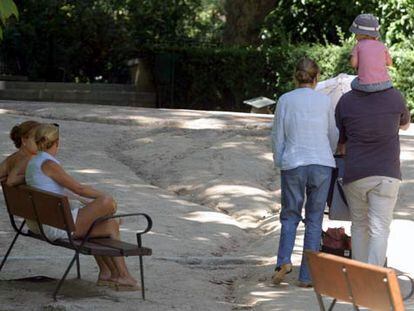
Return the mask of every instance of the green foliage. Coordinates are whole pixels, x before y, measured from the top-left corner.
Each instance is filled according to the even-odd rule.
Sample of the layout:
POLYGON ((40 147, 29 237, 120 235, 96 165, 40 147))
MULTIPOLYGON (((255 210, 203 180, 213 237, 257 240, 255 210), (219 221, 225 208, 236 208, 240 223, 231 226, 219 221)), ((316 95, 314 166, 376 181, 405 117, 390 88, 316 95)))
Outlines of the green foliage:
POLYGON ((275 45, 291 43, 301 43, 305 42, 318 43, 332 43, 336 44, 340 43, 340 37, 337 33, 345 33, 346 37, 351 36, 348 29, 354 18, 361 13, 371 13, 375 15, 379 18, 381 26, 381 31, 387 44, 392 45, 405 42, 412 41, 414 34, 414 1, 410 0, 372 0, 356 1, 318 0, 279 0, 271 14, 268 15, 265 23, 262 28, 262 37, 265 45, 275 45))
MULTIPOLYGON (((321 80, 329 79, 341 73, 355 74, 354 70, 349 66, 348 59, 352 46, 352 42, 344 42, 341 46, 335 45, 288 45, 264 49, 242 48, 169 48, 147 47, 140 50, 140 55, 152 64, 159 93, 162 107, 211 110, 247 111, 248 107, 242 104, 243 100, 259 96, 265 96, 276 99, 284 93, 294 89, 293 75, 294 69, 298 60, 305 55, 315 60, 321 68, 321 80)), ((393 49, 392 54, 395 61, 395 67, 392 72, 394 85, 401 90, 407 99, 410 109, 414 109, 414 80, 412 74, 414 67, 414 52, 407 49, 393 49)))
POLYGON ((414 115, 414 77, 412 73, 414 72, 414 52, 412 49, 404 48, 395 48, 391 50, 394 62, 394 66, 391 71, 393 83, 395 87, 402 91, 406 99, 412 115, 414 115))
POLYGON ((378 17, 380 18, 381 30, 384 35, 384 38, 388 45, 392 45, 399 44, 406 45, 407 43, 411 43, 411 49, 413 46, 412 41, 414 38, 414 1, 410 0, 379 0, 375 12, 378 17))
POLYGON ((348 1, 326 0, 280 0, 273 11, 268 16, 263 27, 262 36, 264 44, 269 45, 276 45, 283 44, 308 42, 313 43, 340 43, 340 38, 337 31, 348 33, 348 29, 353 19, 359 14, 365 12, 373 12, 375 5, 375 1, 370 0, 366 1, 354 1, 351 3, 348 1))
POLYGON ((211 1, 201 0, 176 0, 172 1, 158 0, 136 1, 127 1, 126 7, 133 37, 139 42, 168 42, 171 44, 179 40, 214 40, 217 32, 223 23, 220 19, 220 13, 221 9, 218 0, 211 1))
POLYGON ((212 41, 220 30, 222 22, 219 18, 220 14, 218 0, 177 0, 171 1, 153 0, 15 0, 21 13, 20 20, 6 31, 0 52, 3 59, 14 73, 27 75, 32 80, 65 81, 94 82, 126 82, 129 77, 126 61, 134 56, 135 47, 147 42, 154 43, 162 42, 167 45, 177 42, 188 43, 208 40, 212 41))
POLYGON ((250 48, 169 48, 149 47, 141 49, 140 55, 151 62, 154 69, 156 83, 160 92, 162 107, 213 110, 222 110, 245 111, 249 108, 242 104, 243 100, 259 96, 265 96, 275 98, 294 88, 292 76, 297 60, 306 55, 316 60, 320 65, 322 72, 322 79, 329 78, 343 72, 352 72, 347 63, 350 46, 289 45, 261 50, 250 48))
POLYGON ((20 21, 8 29, 1 47, 1 54, 12 64, 19 63, 19 74, 28 75, 31 80, 65 81, 81 81, 86 82, 98 79, 109 81, 126 81, 128 74, 124 61, 129 51, 131 41, 125 23, 123 22, 121 6, 115 1, 97 1, 93 0, 73 1, 51 0, 25 0, 20 3, 16 1, 20 9, 20 21))
POLYGON ((6 25, 7 19, 11 17, 11 16, 15 16, 17 18, 19 17, 17 8, 15 4, 12 0, 1 0, 0 3, 0 23, 1 21, 0 30, 0 41, 3 37, 3 27, 6 25))

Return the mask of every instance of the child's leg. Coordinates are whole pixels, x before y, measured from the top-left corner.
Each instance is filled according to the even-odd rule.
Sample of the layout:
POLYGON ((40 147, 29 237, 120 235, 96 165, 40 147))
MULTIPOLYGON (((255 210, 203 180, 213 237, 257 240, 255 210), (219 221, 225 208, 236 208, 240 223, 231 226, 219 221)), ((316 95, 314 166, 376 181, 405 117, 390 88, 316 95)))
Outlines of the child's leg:
POLYGON ((392 87, 394 87, 393 86, 391 81, 387 81, 378 83, 368 84, 360 84, 358 77, 356 77, 351 83, 351 89, 370 93, 372 92, 376 92, 388 89, 392 87))

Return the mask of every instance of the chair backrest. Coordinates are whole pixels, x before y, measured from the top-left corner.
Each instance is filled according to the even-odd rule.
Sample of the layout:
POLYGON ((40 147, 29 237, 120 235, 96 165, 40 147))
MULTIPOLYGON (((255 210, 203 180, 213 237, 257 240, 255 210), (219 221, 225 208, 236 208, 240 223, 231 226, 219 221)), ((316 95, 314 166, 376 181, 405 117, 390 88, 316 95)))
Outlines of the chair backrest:
POLYGON ((2 187, 7 209, 9 214, 31 220, 35 220, 36 218, 32 205, 30 197, 28 192, 23 190, 18 187, 12 187, 7 185, 6 182, 2 182, 1 185, 2 187))
POLYGON ((392 310, 399 311, 404 310, 403 302, 396 274, 394 270, 376 266, 341 257, 324 253, 305 251, 305 255, 310 269, 315 292, 318 294, 329 296, 342 301, 353 303, 359 306, 381 311, 382 310, 392 310))
POLYGON ((40 223, 71 232, 75 232, 75 225, 71 214, 70 207, 68 200, 66 196, 60 195, 28 186, 24 185, 19 187, 18 189, 29 193, 34 208, 38 218, 37 218, 40 223))

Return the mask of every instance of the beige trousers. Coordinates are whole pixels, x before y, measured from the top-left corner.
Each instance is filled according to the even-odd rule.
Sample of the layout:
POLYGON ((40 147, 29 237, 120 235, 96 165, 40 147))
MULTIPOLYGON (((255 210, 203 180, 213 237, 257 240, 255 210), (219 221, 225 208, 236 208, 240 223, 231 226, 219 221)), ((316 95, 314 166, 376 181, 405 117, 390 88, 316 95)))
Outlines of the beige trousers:
POLYGON ((352 242, 352 254, 354 259, 364 262, 381 266, 385 265, 386 254, 391 221, 393 216, 393 211, 397 200, 400 183, 399 179, 381 176, 371 176, 344 185, 344 189, 347 200, 350 207, 352 222, 351 228, 352 242))

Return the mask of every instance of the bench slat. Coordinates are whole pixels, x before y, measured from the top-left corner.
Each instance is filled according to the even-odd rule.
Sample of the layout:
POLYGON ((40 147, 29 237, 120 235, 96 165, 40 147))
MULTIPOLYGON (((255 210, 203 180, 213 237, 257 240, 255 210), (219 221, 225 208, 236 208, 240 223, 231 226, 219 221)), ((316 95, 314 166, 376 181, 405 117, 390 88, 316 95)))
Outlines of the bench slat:
MULTIPOLYGON (((91 255, 121 256, 136 256, 140 255, 144 256, 148 256, 152 254, 152 250, 144 247, 140 248, 136 245, 116 240, 108 239, 94 239, 90 240, 83 245, 81 252, 91 255), (113 247, 115 245, 119 246, 117 248, 113 247), (123 248, 119 248, 121 244, 123 248)), ((80 246, 82 244, 82 240, 75 240, 73 241, 76 246, 80 246)), ((69 243, 69 240, 59 240, 59 243, 69 243)))
POLYGON ((121 241, 108 238, 100 238, 96 239, 90 239, 91 242, 110 248, 113 248, 120 251, 121 253, 135 250, 138 246, 133 244, 121 241))
MULTIPOLYGON (((136 245, 120 241, 107 238, 98 238, 96 239, 92 239, 84 244, 80 252, 85 255, 117 256, 149 256, 152 254, 152 250, 150 248, 142 247, 140 248, 136 245)), ((69 239, 59 239, 54 242, 58 245, 70 249, 74 249, 70 243, 69 239)), ((39 240, 44 241, 43 237, 30 231, 29 230, 28 235, 39 240)), ((78 247, 82 244, 82 240, 77 239, 73 240, 73 244, 78 247)))

